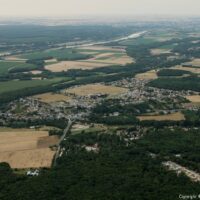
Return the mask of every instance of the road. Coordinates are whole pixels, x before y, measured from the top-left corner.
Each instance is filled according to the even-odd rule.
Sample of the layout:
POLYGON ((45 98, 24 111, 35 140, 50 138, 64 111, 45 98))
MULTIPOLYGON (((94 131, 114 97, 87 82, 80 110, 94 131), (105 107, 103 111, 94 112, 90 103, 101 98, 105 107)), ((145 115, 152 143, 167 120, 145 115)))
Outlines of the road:
POLYGON ((199 174, 194 171, 187 169, 187 168, 180 165, 176 163, 171 161, 166 161, 168 162, 163 162, 162 164, 167 167, 168 167, 169 170, 173 170, 174 171, 178 174, 183 173, 193 181, 196 182, 200 182, 200 174, 199 174))
POLYGON ((61 148, 61 144, 63 140, 64 140, 68 133, 73 123, 74 122, 70 119, 68 119, 68 123, 66 128, 64 129, 63 134, 60 139, 58 143, 58 147, 54 158, 53 165, 54 166, 56 166, 58 157, 59 157, 60 152, 61 148))

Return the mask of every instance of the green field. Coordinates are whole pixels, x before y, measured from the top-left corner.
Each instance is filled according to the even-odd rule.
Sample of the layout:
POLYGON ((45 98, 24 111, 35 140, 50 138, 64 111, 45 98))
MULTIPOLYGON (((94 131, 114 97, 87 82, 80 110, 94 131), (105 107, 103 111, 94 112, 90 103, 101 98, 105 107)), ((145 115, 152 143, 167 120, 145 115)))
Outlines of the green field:
POLYGON ((21 81, 17 80, 13 81, 0 82, 0 94, 7 92, 10 92, 27 88, 30 88, 40 86, 45 86, 64 81, 68 81, 70 79, 66 78, 52 78, 54 79, 38 80, 33 80, 21 81))
POLYGON ((157 40, 153 38, 149 38, 142 37, 135 39, 130 39, 123 41, 119 42, 120 45, 124 45, 127 46, 132 45, 130 46, 135 45, 137 45, 135 46, 140 45, 145 45, 152 44, 157 41, 157 40))
POLYGON ((39 68, 35 65, 22 62, 18 62, 4 61, 0 61, 0 75, 6 74, 9 73, 9 70, 14 69, 22 69, 27 68, 29 70, 33 70, 39 68))
POLYGON ((82 54, 77 51, 73 49, 58 49, 56 50, 39 51, 32 53, 24 54, 20 56, 21 58, 30 59, 47 59, 54 58, 58 60, 72 60, 85 59, 89 57, 89 55, 82 54))

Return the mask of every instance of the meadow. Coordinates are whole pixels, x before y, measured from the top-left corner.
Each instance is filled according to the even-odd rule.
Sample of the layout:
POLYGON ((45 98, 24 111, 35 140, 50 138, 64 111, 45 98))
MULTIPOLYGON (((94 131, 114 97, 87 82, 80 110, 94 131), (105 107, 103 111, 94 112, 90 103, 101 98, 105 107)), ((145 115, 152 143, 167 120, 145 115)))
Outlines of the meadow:
POLYGON ((33 70, 39 68, 36 65, 22 62, 10 61, 0 61, 0 75, 8 74, 11 69, 27 69, 27 71, 33 70))
POLYGON ((66 78, 51 78, 53 79, 36 80, 14 80, 10 81, 0 82, 0 94, 7 92, 10 92, 27 88, 32 88, 42 86, 53 85, 51 84, 57 83, 69 80, 66 78))
POLYGON ((59 60, 70 60, 85 59, 90 57, 90 56, 86 54, 82 54, 73 49, 68 49, 64 48, 62 49, 58 49, 42 51, 38 51, 31 53, 20 55, 21 58, 30 59, 48 59, 53 58, 59 60))

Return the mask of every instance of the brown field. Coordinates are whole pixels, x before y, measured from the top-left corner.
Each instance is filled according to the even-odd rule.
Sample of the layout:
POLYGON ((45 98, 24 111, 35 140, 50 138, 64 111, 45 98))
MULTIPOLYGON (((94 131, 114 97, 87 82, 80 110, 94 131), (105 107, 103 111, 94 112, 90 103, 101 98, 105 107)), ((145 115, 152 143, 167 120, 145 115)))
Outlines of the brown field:
POLYGON ((35 75, 40 74, 43 72, 39 70, 32 70, 34 71, 30 71, 31 73, 35 75))
POLYGON ((50 167, 54 156, 55 152, 50 149, 49 146, 57 144, 59 139, 57 136, 48 136, 48 132, 46 131, 36 131, 28 129, 6 129, 6 128, 0 130, 0 162, 5 162, 9 163, 12 168, 16 168, 21 169, 31 168, 50 167))
POLYGON ((186 63, 188 64, 192 64, 190 65, 200 67, 200 58, 195 58, 197 59, 194 59, 190 62, 186 63))
POLYGON ((195 103, 200 103, 200 95, 193 95, 189 96, 186 96, 186 100, 187 98, 190 102, 195 103))
POLYGON ((57 59, 54 58, 52 59, 45 60, 45 63, 57 62, 57 59))
POLYGON ((101 94, 115 95, 121 94, 127 92, 127 89, 119 87, 112 86, 108 86, 100 84, 87 84, 89 85, 85 85, 68 89, 67 88, 66 92, 69 93, 81 96, 85 96, 90 95, 102 93, 101 94))
POLYGON ((152 120, 159 121, 163 121, 167 120, 172 121, 181 121, 185 119, 184 115, 182 113, 178 112, 175 113, 163 115, 156 115, 146 116, 148 115, 144 116, 138 116, 137 118, 141 121, 147 121, 152 120))
POLYGON ((24 62, 28 59, 24 59, 16 56, 8 56, 4 58, 6 61, 15 61, 18 62, 16 61, 23 62, 24 62))
POLYGON ((156 55, 167 54, 171 52, 171 50, 167 49, 161 49, 157 48, 159 49, 151 49, 151 53, 152 55, 156 55))
MULTIPOLYGON (((83 61, 63 61, 58 63, 45 66, 45 69, 53 72, 59 72, 66 71, 70 69, 92 69, 100 67, 102 67, 102 63, 95 63, 83 61)), ((106 62, 104 66, 108 65, 106 62)))
POLYGON ((72 99, 68 96, 62 95, 64 94, 49 93, 45 93, 43 94, 32 96, 42 102, 47 103, 52 103, 56 102, 65 101, 71 100, 72 99))
POLYGON ((126 64, 134 62, 134 59, 133 59, 126 54, 125 50, 121 48, 122 49, 100 46, 92 46, 90 47, 84 47, 80 48, 80 50, 84 50, 90 52, 90 54, 95 54, 93 58, 88 59, 84 60, 70 61, 64 61, 52 64, 45 66, 45 70, 46 69, 53 72, 57 72, 66 71, 70 69, 92 69, 96 68, 109 66, 114 65, 126 65, 126 64), (109 51, 107 52, 101 52, 102 51, 109 51), (100 52, 98 52, 99 49, 100 52))
POLYGON ((183 70, 191 72, 195 74, 200 74, 200 68, 186 67, 180 66, 176 66, 171 68, 172 69, 176 69, 183 70))
POLYGON ((153 80, 158 78, 156 70, 153 70, 149 71, 145 72, 145 73, 138 74, 134 77, 136 78, 144 80, 153 80))

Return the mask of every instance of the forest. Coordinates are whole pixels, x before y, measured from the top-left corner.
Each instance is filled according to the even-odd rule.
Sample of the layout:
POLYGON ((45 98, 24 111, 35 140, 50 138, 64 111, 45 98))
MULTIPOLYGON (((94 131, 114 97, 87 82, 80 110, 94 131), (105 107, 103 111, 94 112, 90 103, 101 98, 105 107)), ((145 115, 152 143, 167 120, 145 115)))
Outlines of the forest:
POLYGON ((57 166, 51 170, 43 170, 41 176, 31 178, 14 174, 7 164, 2 163, 0 166, 0 198, 3 200, 20 199, 27 200, 31 199, 40 200, 52 199, 57 200, 65 199, 76 200, 81 199, 85 200, 94 199, 103 199, 107 200, 116 199, 138 199, 136 200, 152 199, 173 200, 177 198, 180 193, 198 193, 200 184, 191 182, 188 178, 183 175, 178 176, 173 172, 167 171, 161 164, 164 154, 171 155, 178 153, 182 153, 186 152, 188 154, 198 150, 199 140, 195 140, 195 145, 188 144, 188 140, 193 141, 197 136, 192 134, 182 133, 178 131, 170 133, 166 130, 150 134, 140 141, 128 146, 123 139, 116 135, 91 133, 87 134, 72 135, 62 145, 66 148, 67 156, 63 156, 58 162, 57 166), (100 150, 98 153, 92 152, 88 152, 84 149, 84 145, 92 145, 97 143, 100 150), (149 151, 160 154, 157 159, 152 159, 148 154, 149 151), (158 136, 161 142, 156 142, 158 136), (179 144, 177 149, 177 139, 179 144))

